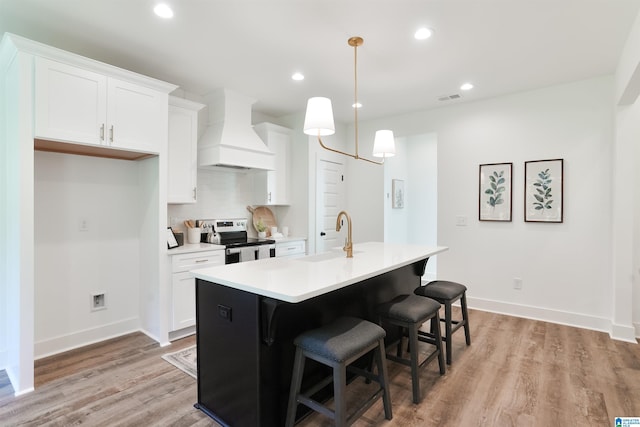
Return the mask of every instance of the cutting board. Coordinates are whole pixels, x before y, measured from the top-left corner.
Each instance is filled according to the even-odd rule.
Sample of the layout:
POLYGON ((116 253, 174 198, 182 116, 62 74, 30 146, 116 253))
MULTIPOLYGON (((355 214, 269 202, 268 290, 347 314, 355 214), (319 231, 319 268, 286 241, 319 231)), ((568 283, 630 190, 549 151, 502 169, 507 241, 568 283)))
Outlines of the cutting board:
POLYGON ((265 206, 261 206, 255 207, 247 206, 247 209, 252 213, 253 217, 253 224, 257 231, 256 226, 260 219, 262 219, 262 221, 267 227, 267 236, 271 236, 271 227, 277 227, 277 223, 275 217, 273 213, 269 208, 265 206))

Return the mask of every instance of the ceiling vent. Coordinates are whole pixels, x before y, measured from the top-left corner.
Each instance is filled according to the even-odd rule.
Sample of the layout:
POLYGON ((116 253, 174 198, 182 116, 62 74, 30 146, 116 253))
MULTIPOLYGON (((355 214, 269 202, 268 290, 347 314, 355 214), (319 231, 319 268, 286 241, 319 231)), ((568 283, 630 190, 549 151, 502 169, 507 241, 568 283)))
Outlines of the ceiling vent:
POLYGON ((438 98, 439 101, 447 101, 459 99, 461 98, 461 95, 459 94, 454 94, 450 95, 447 95, 439 97, 438 98))

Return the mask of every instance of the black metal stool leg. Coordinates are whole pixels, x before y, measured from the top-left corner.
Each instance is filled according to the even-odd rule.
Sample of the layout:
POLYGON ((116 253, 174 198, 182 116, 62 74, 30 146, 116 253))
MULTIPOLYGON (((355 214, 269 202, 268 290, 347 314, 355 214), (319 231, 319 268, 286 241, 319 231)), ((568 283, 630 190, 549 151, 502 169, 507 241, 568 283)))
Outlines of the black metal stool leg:
POLYGON ((463 293, 461 300, 462 315, 463 317, 465 334, 466 342, 467 346, 471 344, 470 329, 468 317, 467 305, 466 298, 466 293, 463 293))
POLYGON ((451 302, 447 301, 444 305, 445 305, 445 329, 446 351, 446 361, 449 366, 452 362, 452 311, 451 302))

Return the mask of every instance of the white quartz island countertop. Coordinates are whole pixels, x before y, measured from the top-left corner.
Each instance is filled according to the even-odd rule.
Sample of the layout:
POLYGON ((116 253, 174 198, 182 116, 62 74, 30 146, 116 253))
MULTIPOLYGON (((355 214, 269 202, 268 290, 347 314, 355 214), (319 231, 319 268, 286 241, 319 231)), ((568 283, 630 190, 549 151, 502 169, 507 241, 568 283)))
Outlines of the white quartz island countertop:
POLYGON ((413 263, 424 258, 433 256, 449 249, 441 246, 433 247, 416 245, 370 242, 353 245, 353 258, 346 258, 346 253, 340 249, 299 258, 271 258, 248 262, 201 269, 190 271, 194 277, 218 284, 287 302, 296 303, 324 294, 413 263))

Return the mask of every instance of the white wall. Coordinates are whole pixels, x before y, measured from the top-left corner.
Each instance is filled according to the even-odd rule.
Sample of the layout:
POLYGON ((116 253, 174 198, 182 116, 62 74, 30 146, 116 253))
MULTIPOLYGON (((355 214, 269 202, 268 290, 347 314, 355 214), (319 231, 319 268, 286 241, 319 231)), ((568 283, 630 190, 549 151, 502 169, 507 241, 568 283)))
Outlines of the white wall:
POLYGON ((613 78, 604 77, 539 90, 385 119, 383 123, 360 124, 364 134, 380 127, 391 128, 400 137, 434 132, 438 136, 438 244, 451 247, 438 260, 438 276, 468 284, 471 306, 609 331, 612 314, 612 301, 610 283, 611 249, 611 145, 614 137, 612 112, 613 78), (563 224, 523 223, 523 178, 524 160, 565 158, 565 215, 563 224), (513 223, 480 223, 477 219, 478 164, 495 162, 514 162, 513 223), (468 227, 456 227, 455 218, 460 215, 468 217, 468 227), (512 284, 515 277, 523 279, 523 290, 514 290, 512 284))
POLYGON ((383 198, 384 212, 384 241, 390 243, 408 243, 411 229, 410 220, 410 214, 413 204, 420 196, 412 190, 412 181, 408 179, 410 174, 409 167, 409 145, 406 138, 395 138, 396 146, 396 156, 385 160, 384 168, 384 176, 383 191, 379 195, 383 198), (404 182, 405 193, 404 204, 403 208, 392 208, 393 191, 392 180, 400 180, 404 182))
POLYGON ((140 229, 142 213, 140 203, 151 190, 147 188, 144 193, 139 182, 139 162, 52 153, 35 152, 35 172, 34 176, 35 208, 35 356, 39 357, 139 329, 140 249, 140 229), (91 293, 106 293, 107 310, 91 311, 91 293), (87 231, 80 231, 80 223, 85 219, 87 223, 87 231))
POLYGON ((638 99, 640 92, 640 14, 638 14, 620 57, 615 75, 616 131, 616 142, 614 147, 615 159, 613 198, 613 250, 614 266, 612 274, 615 319, 614 324, 615 332, 631 340, 634 334, 640 337, 640 191, 638 165, 638 160, 640 153, 640 103, 638 99), (634 323, 634 328, 629 325, 630 321, 634 323))
MULTIPOLYGON (((438 168, 437 137, 435 133, 412 136, 407 138, 407 152, 409 156, 408 168, 409 174, 407 196, 409 200, 408 221, 409 232, 407 243, 437 246, 438 242, 437 230, 438 226, 437 216, 438 212, 438 168)), ((424 280, 432 280, 436 278, 437 270, 437 256, 433 256, 427 264, 424 280)))

